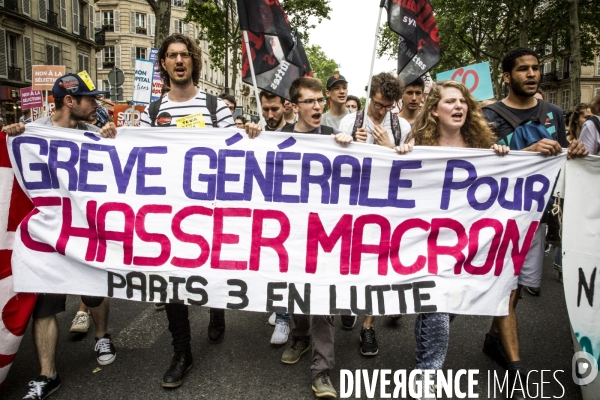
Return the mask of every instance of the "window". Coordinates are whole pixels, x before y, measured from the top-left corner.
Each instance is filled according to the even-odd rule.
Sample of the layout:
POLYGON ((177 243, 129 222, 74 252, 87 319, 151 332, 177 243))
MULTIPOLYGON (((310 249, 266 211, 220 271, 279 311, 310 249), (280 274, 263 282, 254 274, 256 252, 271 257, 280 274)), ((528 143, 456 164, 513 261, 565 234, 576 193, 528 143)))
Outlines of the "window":
POLYGON ((543 74, 549 74, 551 71, 551 63, 549 62, 547 62, 543 64, 543 74))
POLYGON ((84 70, 90 72, 89 67, 89 55, 83 54, 78 54, 78 71, 80 71, 84 70))
POLYGON ((135 24, 136 33, 138 33, 147 34, 146 19, 146 14, 139 13, 135 13, 135 24))
POLYGON ((102 26, 105 30, 110 32, 114 31, 114 16, 113 11, 103 11, 102 16, 102 26))
POLYGON ((11 67, 17 67, 17 36, 13 35, 14 34, 7 33, 6 35, 7 47, 8 52, 7 53, 8 66, 11 67))
POLYGON ((600 96, 600 87, 597 87, 595 90, 594 97, 600 96))
POLYGON ((174 18, 173 25, 173 33, 183 33, 183 24, 181 20, 175 19, 174 18))
POLYGON ((597 57, 597 64, 596 75, 600 76, 600 54, 598 54, 597 57))
POLYGON ((183 7, 184 5, 184 0, 173 0, 173 6, 179 7, 183 7))
POLYGON ((61 65, 60 55, 61 53, 61 49, 59 45, 51 44, 46 44, 46 65, 61 65))
POLYGON ((564 110, 568 110, 570 107, 570 90, 568 89, 563 89, 562 92, 562 99, 561 108, 564 110))
POLYGON ((104 48, 104 52, 103 67, 107 68, 111 68, 114 67, 115 63, 115 47, 113 46, 107 46, 104 48))
MULTIPOLYGON (((105 91, 110 91, 110 84, 108 80, 103 80, 101 81, 100 90, 105 91)), ((110 99, 110 94, 107 94, 103 96, 105 97, 103 98, 110 99)))
POLYGON ((555 91, 551 91, 553 92, 549 92, 549 96, 548 101, 553 104, 556 104, 556 96, 557 92, 555 91))
POLYGON ((136 47, 135 53, 137 59, 141 59, 146 60, 147 58, 147 48, 136 47))

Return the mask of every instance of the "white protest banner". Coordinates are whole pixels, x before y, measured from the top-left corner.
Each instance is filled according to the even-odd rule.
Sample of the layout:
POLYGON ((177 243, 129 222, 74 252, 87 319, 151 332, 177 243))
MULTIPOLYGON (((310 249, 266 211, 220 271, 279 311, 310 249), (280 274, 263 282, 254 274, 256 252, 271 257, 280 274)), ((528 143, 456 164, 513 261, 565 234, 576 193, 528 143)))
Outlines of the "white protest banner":
POLYGON ((17 291, 83 294, 136 300, 180 302, 220 308, 322 314, 391 314, 435 311, 481 315, 502 315, 508 312, 508 298, 548 200, 557 173, 566 159, 566 153, 556 157, 516 151, 503 158, 488 150, 418 147, 410 154, 401 156, 388 148, 356 143, 341 148, 330 136, 263 132, 254 141, 231 129, 121 128, 116 139, 103 139, 98 134, 31 125, 25 134, 8 140, 16 176, 39 210, 24 220, 16 235, 13 258, 15 285, 17 291))
POLYGON ((133 102, 143 104, 149 104, 152 94, 152 85, 154 69, 154 63, 147 60, 136 59, 135 66, 134 85, 133 102))
MULTIPOLYGON (((582 350, 590 356, 576 357, 586 359, 587 366, 580 366, 581 360, 577 359, 578 375, 572 378, 582 380, 577 384, 589 386, 595 377, 594 368, 597 373, 600 357, 600 293, 595 292, 600 286, 600 201, 600 157, 590 156, 585 158, 569 161, 565 167, 566 192, 564 205, 562 239, 563 261, 563 278, 566 302, 573 331, 582 350)), ((596 378, 593 386, 596 396, 600 393, 600 378, 596 378)), ((586 397, 584 391, 584 398, 596 398, 598 397, 586 397)))

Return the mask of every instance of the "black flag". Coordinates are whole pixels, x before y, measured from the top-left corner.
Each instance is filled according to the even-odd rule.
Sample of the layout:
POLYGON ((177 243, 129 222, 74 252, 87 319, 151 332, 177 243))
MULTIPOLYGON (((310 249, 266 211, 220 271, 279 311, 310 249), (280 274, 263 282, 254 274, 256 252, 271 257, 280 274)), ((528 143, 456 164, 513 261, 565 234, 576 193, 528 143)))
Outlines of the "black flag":
MULTIPOLYGON (((287 99, 289 99, 289 88, 295 79, 304 76, 313 76, 302 44, 296 34, 292 34, 287 17, 277 0, 237 0, 240 23, 241 29, 247 31, 254 68, 258 87, 287 99)), ((245 45, 242 45, 242 80, 252 86, 252 80, 248 56, 245 45)))
POLYGON ((399 35, 398 66, 398 73, 405 83, 409 83, 431 70, 441 59, 439 36, 434 14, 429 0, 387 0, 386 7, 388 14, 388 26, 399 35))

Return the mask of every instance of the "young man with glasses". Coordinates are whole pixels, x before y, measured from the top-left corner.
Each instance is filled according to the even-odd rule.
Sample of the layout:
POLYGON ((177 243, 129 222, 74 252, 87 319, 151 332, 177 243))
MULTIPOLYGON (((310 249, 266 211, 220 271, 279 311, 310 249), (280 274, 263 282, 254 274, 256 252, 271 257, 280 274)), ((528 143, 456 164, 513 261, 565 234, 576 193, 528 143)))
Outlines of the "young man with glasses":
POLYGON ((237 104, 234 96, 229 94, 223 93, 218 96, 218 97, 223 100, 223 101, 227 106, 231 113, 232 114, 234 114, 236 109, 237 104))
MULTIPOLYGON (((24 399, 32 399, 37 400, 45 398, 60 388, 61 381, 56 369, 55 359, 59 333, 55 314, 65 311, 67 294, 39 294, 32 315, 32 328, 36 351, 40 366, 40 376, 29 383, 30 389, 24 399)), ((105 137, 115 138, 116 133, 116 127, 111 121, 100 128, 87 123, 94 115, 98 106, 96 97, 107 93, 88 86, 77 74, 66 74, 55 81, 52 93, 55 100, 55 115, 39 119, 27 125, 42 125, 96 132, 105 137)), ((109 309, 109 302, 107 298, 90 296, 81 296, 82 301, 89 309, 95 324, 97 361, 101 365, 111 364, 116 358, 116 349, 112 342, 111 336, 107 333, 109 309)), ((24 132, 26 127, 23 121, 3 128, 9 136, 15 136, 24 132)))
MULTIPOLYGON (((197 114, 203 114, 204 123, 200 122, 195 127, 216 125, 220 128, 236 127, 230 111, 227 106, 221 99, 217 99, 216 109, 214 116, 210 111, 206 93, 197 87, 200 79, 201 65, 201 51, 193 40, 183 34, 173 34, 165 39, 158 51, 159 72, 166 87, 171 89, 162 97, 160 107, 157 111, 155 121, 151 120, 150 111, 152 106, 148 106, 142 115, 141 126, 175 127, 178 119, 197 114), (214 119, 214 124, 209 122, 214 119)), ((167 303, 165 307, 171 334, 173 339, 174 355, 170 365, 163 377, 162 386, 168 388, 177 388, 183 383, 186 372, 192 368, 191 335, 188 306, 183 304, 167 303)), ((210 320, 208 328, 208 338, 211 343, 218 343, 223 337, 225 330, 224 309, 210 309, 210 320)), ((251 138, 256 136, 255 124, 246 125, 246 130, 251 138)))
POLYGON ((348 83, 344 77, 338 74, 333 74, 327 81, 327 86, 326 95, 329 100, 329 110, 323 116, 323 124, 334 128, 339 129, 340 123, 343 118, 350 113, 350 110, 345 106, 348 92, 348 83))
MULTIPOLYGON (((376 144, 392 148, 404 142, 411 128, 407 121, 394 115, 391 111, 402 94, 400 81, 388 73, 381 73, 373 77, 371 82, 370 99, 366 109, 348 115, 340 122, 340 130, 355 137, 356 141, 376 144), (366 123, 364 128, 362 123, 366 118, 366 123)), ((374 316, 366 316, 360 334, 360 352, 366 356, 375 356, 378 352, 378 347, 373 326, 374 316)), ((342 326, 348 329, 352 328, 356 320, 356 316, 342 316, 342 326)))

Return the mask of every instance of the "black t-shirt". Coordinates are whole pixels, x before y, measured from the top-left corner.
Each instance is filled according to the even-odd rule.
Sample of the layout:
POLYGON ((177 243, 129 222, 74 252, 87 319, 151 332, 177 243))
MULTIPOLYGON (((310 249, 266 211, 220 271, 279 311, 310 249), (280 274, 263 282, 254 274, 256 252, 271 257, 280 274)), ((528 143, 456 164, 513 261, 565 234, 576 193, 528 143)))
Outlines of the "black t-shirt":
MULTIPOLYGON (((568 142, 566 136, 565 122, 562 110, 554 104, 549 103, 548 108, 548 113, 546 117, 545 126, 548 132, 553 138, 559 142, 562 147, 568 147, 568 142)), ((483 113, 485 117, 493 126, 494 131, 499 141, 510 135, 514 130, 510 124, 505 119, 489 108, 483 108, 483 113)), ((502 102, 499 102, 500 105, 513 113, 522 121, 536 116, 538 110, 539 104, 529 109, 517 109, 509 107, 502 102)))
POLYGON ((271 128, 267 125, 265 125, 265 130, 268 131, 281 131, 281 129, 283 129, 287 127, 292 127, 293 129, 294 124, 287 122, 286 123, 282 128, 277 128, 273 129, 271 128))

